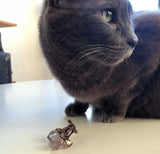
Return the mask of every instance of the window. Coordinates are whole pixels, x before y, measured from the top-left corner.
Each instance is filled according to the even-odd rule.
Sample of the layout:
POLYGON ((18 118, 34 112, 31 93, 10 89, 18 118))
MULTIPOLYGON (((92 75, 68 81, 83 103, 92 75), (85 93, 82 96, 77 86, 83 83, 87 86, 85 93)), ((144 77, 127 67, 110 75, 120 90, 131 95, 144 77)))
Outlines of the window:
POLYGON ((130 0, 131 3, 134 11, 147 10, 158 10, 158 1, 160 0, 130 0))

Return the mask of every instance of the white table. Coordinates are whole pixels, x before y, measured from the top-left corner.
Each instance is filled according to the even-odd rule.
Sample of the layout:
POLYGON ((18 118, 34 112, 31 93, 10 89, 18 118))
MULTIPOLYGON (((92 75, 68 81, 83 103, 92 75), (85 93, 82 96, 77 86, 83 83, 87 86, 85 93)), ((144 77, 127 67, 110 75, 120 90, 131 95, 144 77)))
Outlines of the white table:
POLYGON ((65 116, 64 110, 67 104, 74 99, 67 95, 56 80, 47 80, 45 81, 41 81, 25 82, 12 84, 0 85, 0 154, 48 154, 52 153, 65 154, 131 154, 160 154, 160 120, 134 119, 127 119, 118 123, 107 124, 93 121, 90 117, 90 108, 87 113, 87 117, 79 117, 69 118, 65 116), (68 118, 72 120, 78 129, 79 134, 73 134, 70 139, 73 141, 73 145, 69 148, 56 151, 51 151, 46 137, 51 130, 58 127, 62 128, 68 124, 67 122, 68 118))

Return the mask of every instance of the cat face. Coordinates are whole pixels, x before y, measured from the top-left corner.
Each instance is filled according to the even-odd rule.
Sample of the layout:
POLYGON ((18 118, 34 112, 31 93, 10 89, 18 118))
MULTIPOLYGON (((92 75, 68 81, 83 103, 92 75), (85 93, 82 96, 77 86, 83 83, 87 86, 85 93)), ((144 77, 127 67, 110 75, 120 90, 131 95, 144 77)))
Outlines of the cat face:
POLYGON ((89 75, 85 72, 97 72, 96 68, 100 68, 102 70, 107 67, 113 67, 119 64, 126 58, 130 56, 137 42, 137 38, 134 33, 132 27, 130 19, 132 12, 132 8, 128 0, 45 0, 41 18, 40 19, 40 38, 42 47, 45 55, 48 61, 55 76, 61 80, 69 78, 73 81, 76 77, 76 80, 85 80, 84 78, 89 78, 90 75, 97 75, 92 73, 89 75))
POLYGON ((54 48, 54 51, 51 50, 47 51, 49 54, 54 55, 59 59, 66 57, 66 64, 71 62, 73 59, 75 66, 77 61, 78 62, 85 60, 91 61, 95 63, 97 61, 103 65, 115 65, 119 63, 129 56, 130 56, 136 44, 137 39, 135 35, 131 26, 130 17, 132 11, 130 3, 126 0, 84 0, 61 0, 57 1, 51 0, 50 1, 46 0, 42 16, 42 23, 41 27, 45 33, 45 35, 46 39, 43 39, 44 48, 54 48))

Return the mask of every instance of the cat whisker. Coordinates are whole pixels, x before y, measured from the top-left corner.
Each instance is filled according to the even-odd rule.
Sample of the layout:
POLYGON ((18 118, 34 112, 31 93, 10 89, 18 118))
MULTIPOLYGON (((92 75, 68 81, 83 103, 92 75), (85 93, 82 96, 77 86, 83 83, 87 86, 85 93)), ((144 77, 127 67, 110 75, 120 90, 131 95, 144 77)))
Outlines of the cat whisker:
POLYGON ((73 68, 69 70, 72 72, 77 72, 79 70, 84 71, 82 70, 87 70, 85 69, 89 66, 87 65, 86 64, 87 67, 80 67, 89 61, 86 59, 78 59, 80 60, 76 61, 76 64, 74 61, 74 66, 71 67, 73 68))
POLYGON ((80 66, 84 65, 87 62, 89 62, 89 58, 94 58, 99 57, 101 56, 105 58, 103 60, 103 58, 101 59, 97 58, 98 62, 96 62, 95 66, 99 64, 97 63, 103 63, 107 61, 107 59, 108 59, 113 55, 118 54, 122 49, 121 47, 117 46, 112 46, 108 47, 108 45, 106 48, 105 44, 98 44, 94 45, 91 45, 85 46, 82 48, 76 50, 73 52, 78 52, 78 50, 83 50, 81 49, 87 48, 81 52, 74 57, 67 65, 63 70, 63 74, 64 73, 69 70, 71 72, 78 71, 80 68, 82 72, 82 69, 85 69, 80 66), (70 65, 75 64, 72 66, 70 65))
POLYGON ((97 61, 93 67, 92 66, 91 71, 96 69, 98 66, 98 65, 103 64, 110 56, 111 58, 111 54, 110 54, 105 57, 101 59, 98 60, 100 61, 97 61))
POLYGON ((91 52, 89 52, 80 57, 80 59, 82 59, 93 54, 95 54, 103 50, 101 49, 96 50, 98 49, 94 50, 91 52))
MULTIPOLYGON (((110 57, 111 57, 111 54, 110 54, 106 56, 105 56, 102 58, 98 60, 97 61, 90 69, 90 72, 93 72, 98 69, 98 66, 102 64, 110 57)), ((104 67, 103 66, 103 68, 104 68, 104 67)))
MULTIPOLYGON (((87 54, 89 55, 94 53, 88 51, 94 51, 101 48, 102 47, 93 47, 95 48, 90 48, 85 50, 81 52, 71 60, 68 64, 64 69, 63 72, 64 72, 68 69, 71 64, 72 66, 72 62, 73 64, 74 62, 79 60, 87 56, 87 54), (84 54, 85 52, 86 54, 84 54), (87 52, 88 53, 86 53, 86 52, 87 52), (81 55, 82 55, 82 56, 81 57, 81 55), (80 57, 80 58, 79 59, 79 57, 80 57)), ((100 49, 99 51, 101 51, 100 49)), ((97 52, 98 52, 98 51, 97 50, 97 52)))
MULTIPOLYGON (((94 63, 93 64, 91 68, 90 66, 89 72, 95 71, 99 65, 104 63, 108 58, 112 56, 112 54, 108 54, 108 55, 103 53, 100 54, 102 55, 103 54, 103 57, 105 58, 99 58, 101 59, 97 58, 97 61, 94 63), (106 55, 107 55, 107 56, 106 57, 106 55)), ((98 54, 97 56, 93 57, 95 58, 99 56, 98 54)), ((84 61, 84 63, 85 63, 85 62, 84 61)))

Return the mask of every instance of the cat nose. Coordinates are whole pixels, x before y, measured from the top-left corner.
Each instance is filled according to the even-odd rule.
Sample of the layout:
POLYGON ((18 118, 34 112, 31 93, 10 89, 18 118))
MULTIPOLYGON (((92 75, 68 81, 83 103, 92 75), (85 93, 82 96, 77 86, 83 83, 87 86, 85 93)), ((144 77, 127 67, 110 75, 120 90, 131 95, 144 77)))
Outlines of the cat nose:
POLYGON ((136 36, 133 38, 131 38, 127 40, 127 44, 131 47, 133 48, 137 45, 138 41, 138 38, 136 36))

